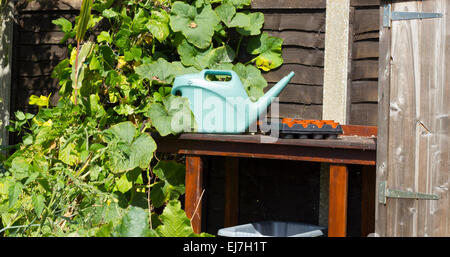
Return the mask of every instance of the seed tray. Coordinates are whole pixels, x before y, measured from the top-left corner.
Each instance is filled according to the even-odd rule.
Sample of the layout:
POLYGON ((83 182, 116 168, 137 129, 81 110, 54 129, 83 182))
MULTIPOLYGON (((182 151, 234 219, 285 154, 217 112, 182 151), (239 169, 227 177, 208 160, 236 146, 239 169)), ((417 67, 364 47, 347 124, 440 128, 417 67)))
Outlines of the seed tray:
POLYGON ((328 139, 332 139, 343 133, 342 126, 338 123, 331 120, 304 120, 288 118, 284 118, 279 122, 280 128, 280 137, 285 138, 299 138, 328 139))

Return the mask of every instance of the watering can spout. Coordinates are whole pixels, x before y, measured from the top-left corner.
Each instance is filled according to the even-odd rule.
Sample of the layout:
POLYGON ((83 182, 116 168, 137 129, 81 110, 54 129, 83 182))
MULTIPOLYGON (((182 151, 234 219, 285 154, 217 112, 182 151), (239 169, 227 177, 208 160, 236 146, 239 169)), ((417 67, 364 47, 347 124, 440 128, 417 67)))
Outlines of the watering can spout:
POLYGON ((291 79, 295 74, 294 72, 290 72, 288 75, 283 78, 261 97, 257 102, 258 110, 261 111, 266 109, 271 103, 275 97, 277 97, 280 93, 287 85, 291 79))

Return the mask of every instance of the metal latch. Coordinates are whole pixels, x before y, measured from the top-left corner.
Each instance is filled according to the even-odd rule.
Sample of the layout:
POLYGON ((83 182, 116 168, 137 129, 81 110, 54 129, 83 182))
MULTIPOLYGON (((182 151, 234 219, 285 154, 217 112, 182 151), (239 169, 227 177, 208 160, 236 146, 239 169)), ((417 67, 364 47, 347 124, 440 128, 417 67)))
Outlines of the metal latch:
POLYGON ((386 204, 386 200, 388 197, 391 198, 413 199, 422 200, 438 200, 440 196, 429 194, 419 193, 415 192, 405 191, 393 189, 388 189, 386 186, 386 181, 382 181, 379 185, 379 203, 386 204))
POLYGON ((405 20, 420 19, 442 18, 444 14, 440 13, 418 12, 392 12, 391 8, 391 4, 388 4, 384 6, 383 22, 383 26, 386 27, 391 27, 391 21, 405 20))

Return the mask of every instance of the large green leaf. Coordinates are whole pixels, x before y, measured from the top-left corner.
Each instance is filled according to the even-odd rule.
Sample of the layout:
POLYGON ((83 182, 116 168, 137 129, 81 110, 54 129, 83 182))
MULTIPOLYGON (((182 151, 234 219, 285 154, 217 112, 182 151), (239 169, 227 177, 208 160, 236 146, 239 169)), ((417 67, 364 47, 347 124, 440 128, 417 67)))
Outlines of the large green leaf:
POLYGON ((138 47, 134 46, 129 51, 125 51, 124 53, 124 57, 126 62, 134 60, 137 61, 139 61, 142 55, 142 49, 138 47))
POLYGON ((166 201, 170 200, 174 200, 178 199, 180 195, 184 194, 185 190, 185 166, 174 161, 160 161, 153 169, 154 174, 160 179, 156 184, 152 185, 151 196, 152 204, 157 208, 163 205, 166 201))
POLYGON ((9 208, 10 208, 18 201, 19 197, 22 192, 23 188, 23 186, 20 182, 16 182, 12 185, 10 185, 9 190, 9 208))
POLYGON ((232 4, 226 3, 224 3, 217 7, 216 7, 214 11, 215 11, 220 20, 223 21, 227 27, 232 20, 236 13, 236 9, 232 4))
POLYGON ((77 152, 75 143, 71 142, 72 143, 65 144, 65 146, 64 148, 59 150, 58 155, 58 159, 65 163, 69 165, 73 165, 77 164, 81 161, 80 156, 81 155, 77 152))
POLYGON ((156 144, 149 134, 144 133, 140 134, 131 122, 127 121, 114 125, 107 131, 112 134, 113 138, 107 139, 109 146, 108 156, 110 157, 110 166, 113 173, 120 173, 128 171, 138 167, 143 169, 147 168, 151 161, 153 156, 153 153, 156 149, 156 144))
POLYGON ((141 77, 161 84, 171 84, 176 76, 191 73, 195 73, 199 71, 192 67, 184 67, 181 62, 176 62, 170 63, 163 58, 159 58, 156 62, 145 63, 135 68, 135 72, 141 77))
MULTIPOLYGON (((248 26, 242 26, 244 27, 238 26, 236 24, 237 30, 240 34, 241 34, 245 36, 256 35, 260 34, 262 26, 263 26, 264 22, 264 14, 260 12, 253 12, 251 13, 245 12, 246 16, 250 19, 250 22, 248 26)), ((241 18, 242 21, 244 21, 244 18, 241 18)), ((237 24, 239 24, 238 21, 237 24)))
POLYGON ((32 168, 30 163, 28 159, 24 157, 19 155, 12 160, 11 165, 10 171, 15 179, 20 180, 29 176, 29 172, 30 172, 32 168))
POLYGON ((150 162, 153 156, 153 152, 155 151, 157 147, 156 144, 153 139, 149 134, 140 134, 133 142, 130 149, 131 151, 130 158, 130 162, 135 166, 145 169, 150 165, 150 162))
POLYGON ((232 69, 237 73, 241 80, 251 100, 255 101, 264 94, 263 89, 267 86, 267 82, 261 74, 261 71, 252 65, 248 65, 246 66, 238 62, 232 69))
POLYGON ((43 126, 45 127, 41 127, 35 138, 35 144, 47 145, 57 137, 57 131, 50 126, 43 126))
POLYGON ((170 184, 170 185, 175 186, 183 185, 185 182, 185 165, 183 165, 177 162, 172 160, 173 161, 160 161, 153 169, 154 174, 158 176, 158 178, 165 181, 170 184))
POLYGON ((100 99, 98 95, 99 94, 92 94, 89 96, 88 109, 88 114, 93 117, 100 118, 104 117, 106 115, 106 111, 104 110, 103 105, 100 104, 100 99))
POLYGON ((137 34, 143 32, 147 31, 147 24, 149 20, 150 17, 149 16, 148 11, 142 8, 139 8, 133 19, 131 30, 132 32, 137 34))
POLYGON ((170 20, 170 25, 173 31, 182 33, 187 39, 191 43, 197 47, 202 49, 206 48, 211 44, 211 40, 214 33, 215 27, 219 22, 219 19, 216 14, 212 9, 211 4, 198 9, 188 4, 178 1, 172 4, 172 10, 170 20))
POLYGON ((60 81, 70 78, 70 73, 71 75, 72 68, 69 67, 70 61, 69 59, 64 59, 57 65, 55 67, 52 72, 51 76, 52 78, 56 78, 60 81))
POLYGON ((191 131, 193 126, 195 130, 195 121, 192 113, 189 106, 189 102, 188 98, 170 95, 163 98, 163 103, 154 103, 150 106, 148 111, 145 115, 151 119, 152 124, 160 134, 160 135, 165 136, 171 134, 177 134, 184 131, 191 131))
POLYGON ((135 68, 136 73, 142 77, 151 80, 156 81, 163 84, 168 84, 172 83, 176 75, 172 69, 172 64, 168 62, 164 59, 163 58, 159 58, 156 62, 143 64, 135 68))
POLYGON ((245 6, 249 6, 251 4, 251 0, 224 0, 224 2, 233 4, 235 6, 240 9, 241 8, 243 8, 245 6))
POLYGON ((107 31, 103 31, 97 36, 97 40, 99 43, 102 42, 112 43, 112 38, 109 32, 107 31))
POLYGON ((44 196, 39 194, 40 195, 33 195, 32 198, 32 202, 33 208, 35 212, 36 215, 39 216, 41 215, 43 210, 45 206, 45 198, 44 196))
POLYGON ((114 228, 112 236, 119 237, 146 237, 157 236, 157 234, 149 228, 149 222, 148 211, 138 207, 131 206, 126 215, 122 219, 120 224, 114 228))
POLYGON ((194 67, 186 67, 180 62, 172 62, 171 68, 172 68, 175 75, 176 76, 187 74, 197 73, 200 71, 194 67))
POLYGON ((259 55, 255 58, 256 66, 264 71, 268 71, 274 69, 282 65, 283 61, 282 56, 282 47, 283 39, 276 37, 272 37, 267 34, 267 32, 265 32, 260 35, 256 37, 250 39, 247 46, 247 50, 250 54, 255 55, 259 55))
POLYGON ((163 181, 159 181, 151 185, 151 189, 150 194, 151 204, 156 208, 158 208, 164 205, 165 202, 169 199, 165 189, 166 183, 163 181))
POLYGON ((129 181, 127 178, 126 174, 123 174, 116 182, 116 186, 119 192, 125 193, 131 189, 133 185, 132 181, 129 181))
POLYGON ((53 20, 52 22, 53 24, 58 25, 65 34, 63 38, 61 39, 60 43, 63 43, 67 41, 67 39, 72 37, 75 36, 75 31, 72 30, 72 23, 68 20, 64 18, 60 18, 56 20, 53 20))
POLYGON ((121 15, 119 13, 115 11, 111 8, 112 9, 106 9, 102 11, 102 16, 103 16, 109 19, 115 18, 121 15))
POLYGON ((182 64, 188 66, 192 66, 199 70, 212 67, 221 63, 229 63, 233 61, 235 57, 234 50, 227 45, 216 48, 212 48, 212 46, 204 50, 199 49, 187 42, 187 40, 183 40, 181 44, 177 48, 182 64))
POLYGON ((134 125, 130 122, 124 122, 113 125, 109 130, 122 142, 124 142, 128 144, 131 144, 136 134, 136 129, 134 125))
POLYGON ((64 18, 59 18, 57 19, 52 21, 52 23, 59 26, 63 32, 70 32, 72 29, 72 23, 68 20, 64 18))
POLYGON ((110 46, 105 45, 103 45, 99 47, 99 56, 102 58, 105 70, 109 70, 114 69, 116 61, 116 56, 115 56, 113 51, 110 46))
POLYGON ((147 24, 147 28, 158 41, 162 42, 167 38, 170 33, 169 24, 170 20, 170 16, 168 15, 166 11, 162 10, 158 11, 152 11, 151 17, 150 18, 147 24))
POLYGON ((125 28, 123 28, 117 32, 114 40, 114 44, 118 47, 121 48, 128 49, 130 45, 130 37, 132 33, 129 29, 125 28))
POLYGON ((101 13, 104 10, 110 7, 114 2, 114 0, 95 0, 92 7, 95 10, 101 13))
POLYGON ((163 225, 158 226, 156 230, 161 236, 168 237, 191 237, 195 235, 192 228, 190 222, 185 213, 181 208, 181 203, 177 200, 173 200, 169 201, 160 217, 161 221, 162 221, 163 225))

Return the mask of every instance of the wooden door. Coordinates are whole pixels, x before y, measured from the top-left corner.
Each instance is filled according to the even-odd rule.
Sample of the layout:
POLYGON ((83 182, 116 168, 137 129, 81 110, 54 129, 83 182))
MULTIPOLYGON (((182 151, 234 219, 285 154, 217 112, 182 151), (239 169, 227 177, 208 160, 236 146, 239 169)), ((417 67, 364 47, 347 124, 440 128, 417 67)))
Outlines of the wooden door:
POLYGON ((424 200, 387 198, 385 205, 377 200, 376 213, 376 236, 450 236, 450 205, 449 188, 450 168, 449 164, 450 84, 450 0, 395 1, 381 1, 379 80, 379 103, 377 165, 377 197, 380 192, 379 184, 385 181, 388 188, 411 192, 418 192, 438 196, 440 200, 424 200), (391 21, 390 27, 383 26, 387 4, 391 4, 391 12, 430 12, 443 14, 442 18, 404 20, 391 21))

